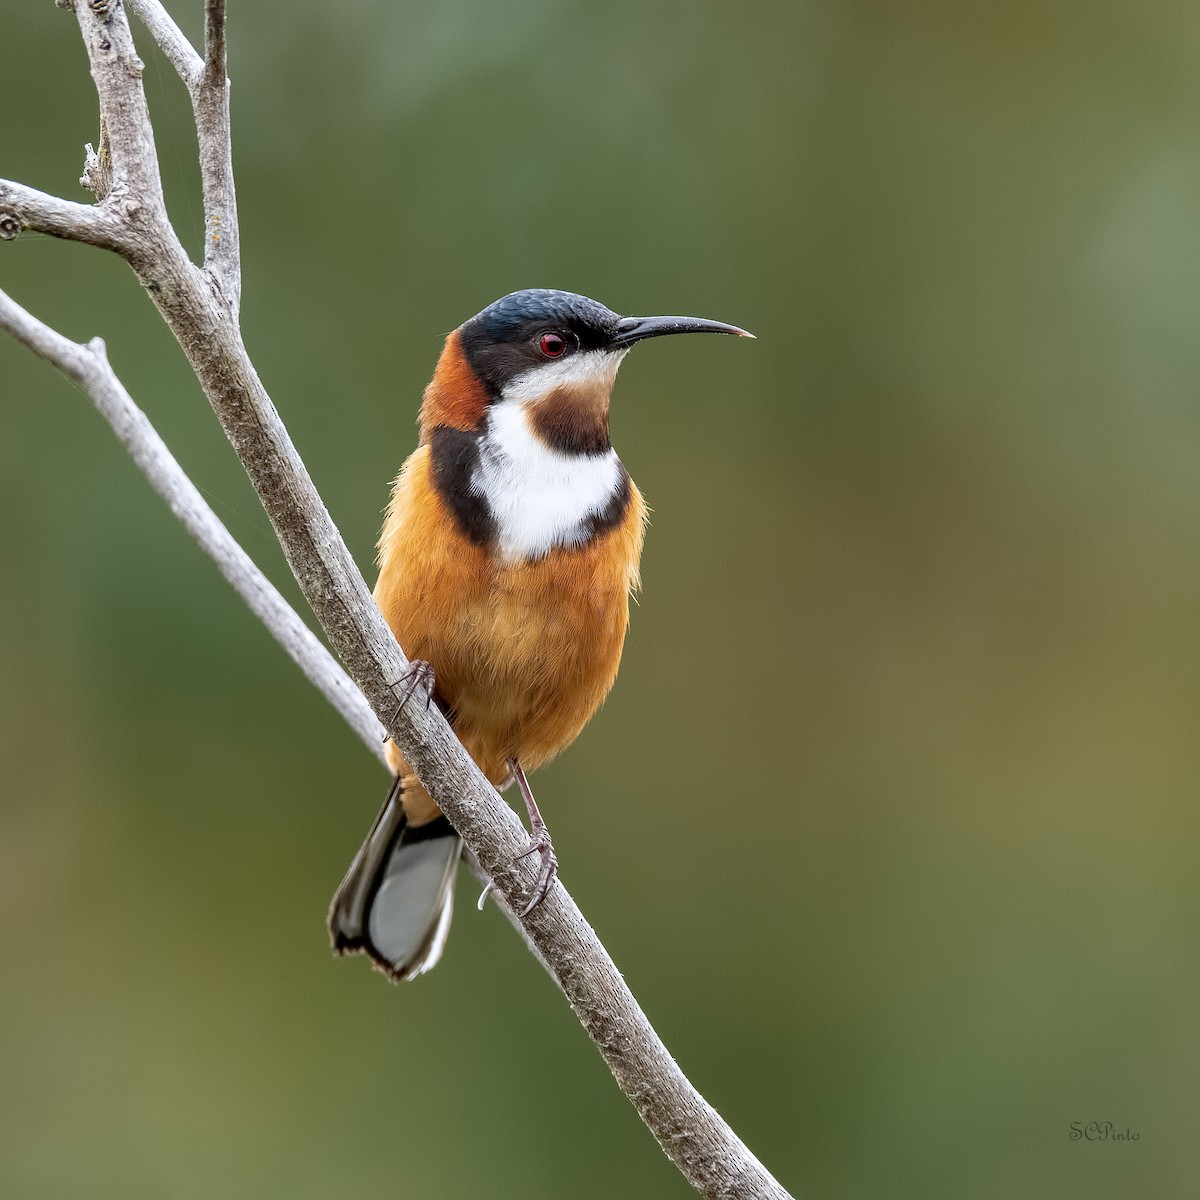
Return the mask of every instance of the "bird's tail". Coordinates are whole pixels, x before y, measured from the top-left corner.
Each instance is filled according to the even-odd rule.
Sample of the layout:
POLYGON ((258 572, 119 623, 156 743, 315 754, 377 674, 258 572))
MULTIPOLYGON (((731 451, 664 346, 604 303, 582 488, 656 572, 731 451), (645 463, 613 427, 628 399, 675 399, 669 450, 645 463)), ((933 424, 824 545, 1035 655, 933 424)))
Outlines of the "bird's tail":
POLYGON ((333 947, 337 954, 366 953, 378 967, 394 979, 411 978, 433 967, 441 957, 451 922, 456 870, 463 844, 444 815, 419 826, 408 825, 401 802, 401 780, 397 777, 368 837, 360 849, 333 900, 327 920, 333 947))

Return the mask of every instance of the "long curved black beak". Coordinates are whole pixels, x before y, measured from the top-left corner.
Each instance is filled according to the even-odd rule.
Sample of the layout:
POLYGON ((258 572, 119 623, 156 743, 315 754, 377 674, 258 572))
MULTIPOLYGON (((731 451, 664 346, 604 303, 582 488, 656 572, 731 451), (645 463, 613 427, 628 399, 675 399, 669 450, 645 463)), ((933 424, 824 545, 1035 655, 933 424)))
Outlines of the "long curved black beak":
POLYGON ((756 336, 737 327, 724 323, 682 316, 659 316, 655 317, 625 317, 620 320, 617 327, 617 334, 609 344, 614 348, 627 348, 646 338, 671 334, 694 333, 718 333, 750 338, 756 336))

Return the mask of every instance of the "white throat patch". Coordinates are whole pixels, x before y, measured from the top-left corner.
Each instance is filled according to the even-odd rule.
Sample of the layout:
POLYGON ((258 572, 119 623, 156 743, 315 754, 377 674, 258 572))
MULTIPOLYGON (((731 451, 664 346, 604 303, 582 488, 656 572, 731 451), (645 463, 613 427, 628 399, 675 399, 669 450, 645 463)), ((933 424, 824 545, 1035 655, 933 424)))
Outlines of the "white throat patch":
POLYGON ((618 369, 628 349, 614 350, 597 350, 578 353, 539 365, 510 380, 503 388, 502 400, 520 402, 535 401, 557 387, 581 384, 598 386, 607 393, 611 392, 618 369))
POLYGON ((522 400, 508 397, 489 408, 486 425, 479 442, 479 464, 471 481, 471 490, 485 499, 496 521, 500 553, 507 558, 519 560, 539 558, 555 546, 579 545, 587 535, 589 518, 602 512, 621 486, 622 467, 612 448, 599 455, 566 454, 549 446, 531 430, 522 400))

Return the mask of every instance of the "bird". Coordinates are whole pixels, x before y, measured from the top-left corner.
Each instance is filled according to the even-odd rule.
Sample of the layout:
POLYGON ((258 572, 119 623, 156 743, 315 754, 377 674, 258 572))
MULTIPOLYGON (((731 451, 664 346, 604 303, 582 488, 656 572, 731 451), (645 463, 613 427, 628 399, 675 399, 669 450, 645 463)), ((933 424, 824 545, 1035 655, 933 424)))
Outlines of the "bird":
MULTIPOLYGON (((623 317, 586 296, 553 289, 525 289, 491 303, 448 335, 420 407, 418 445, 396 478, 378 544, 378 577, 373 597, 411 663, 402 703, 413 693, 438 702, 468 753, 493 785, 502 789, 515 782, 528 810, 532 840, 525 855, 539 855, 539 872, 523 912, 529 912, 547 896, 558 868, 553 846, 526 777, 573 742, 606 697, 615 680, 629 622, 629 599, 636 590, 648 508, 609 440, 609 405, 618 367, 634 344, 657 336, 704 332, 753 337, 736 326, 688 317, 623 317)), ((332 901, 327 924, 336 954, 364 954, 392 980, 414 978, 439 962, 449 930, 461 840, 391 741, 386 753, 394 778, 382 809, 332 901)))

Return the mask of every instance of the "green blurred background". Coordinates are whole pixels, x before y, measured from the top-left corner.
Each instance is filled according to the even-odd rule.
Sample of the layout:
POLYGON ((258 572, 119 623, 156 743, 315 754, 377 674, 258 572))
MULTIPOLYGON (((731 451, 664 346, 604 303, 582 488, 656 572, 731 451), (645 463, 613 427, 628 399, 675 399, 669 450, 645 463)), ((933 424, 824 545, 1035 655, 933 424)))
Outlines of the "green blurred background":
MULTIPOLYGON (((799 1197, 1186 1197, 1200 1190, 1197 619, 1200 614, 1200 32, 1192 5, 874 3, 316 3, 230 5, 247 344, 354 555, 368 572, 389 480, 415 442, 415 409, 445 332, 507 290, 546 285, 585 292, 626 313, 687 312, 746 325, 761 340, 675 339, 637 350, 616 387, 614 438, 654 509, 639 605, 616 692, 576 746, 534 780, 570 886, 679 1061, 756 1152, 799 1197), (1071 1141, 1072 1121, 1133 1130, 1132 1143, 1071 1141)), ((383 794, 384 775, 184 536, 80 394, 20 348, 0 339, 0 908, 0 1194, 6 1197, 658 1197, 690 1194, 636 1119, 550 982, 464 874, 454 936, 437 972, 403 988, 328 953, 324 908, 383 794)), ((74 338, 103 335, 122 378, 245 547, 296 598, 266 520, 177 350, 126 268, 99 252, 28 235, 0 248, 0 286, 74 338)), ((96 108, 75 23, 45 0, 6 9, 0 64, 0 173, 73 198, 96 108)), ((190 247, 202 236, 190 115, 176 80, 139 28, 169 200, 190 247)), ((202 5, 178 13, 194 36, 202 5)))

